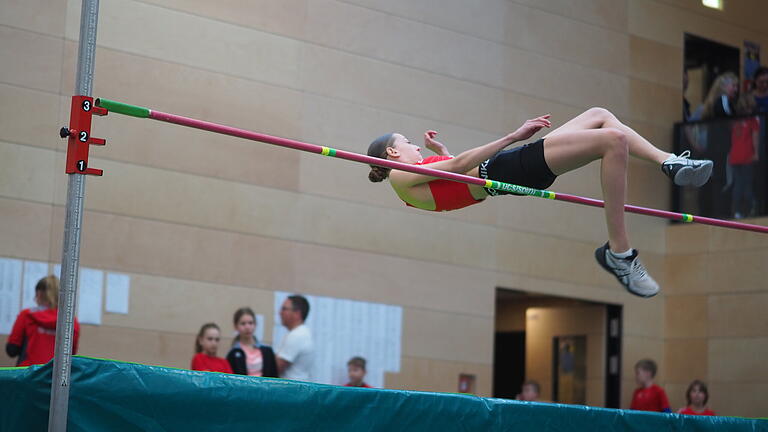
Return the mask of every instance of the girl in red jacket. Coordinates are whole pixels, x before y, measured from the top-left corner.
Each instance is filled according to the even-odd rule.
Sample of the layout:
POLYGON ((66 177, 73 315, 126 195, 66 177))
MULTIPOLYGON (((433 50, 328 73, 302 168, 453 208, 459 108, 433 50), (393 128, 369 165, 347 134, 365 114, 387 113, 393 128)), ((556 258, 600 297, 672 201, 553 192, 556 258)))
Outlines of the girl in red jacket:
POLYGON ((232 370, 227 360, 217 356, 218 345, 220 340, 220 328, 214 323, 206 323, 201 328, 197 336, 195 344, 195 349, 196 355, 192 358, 191 370, 232 373, 232 370))
MULTIPOLYGON (((35 288, 35 300, 38 306, 33 308, 22 310, 15 321, 12 331, 7 341, 6 348, 7 354, 12 357, 18 357, 17 366, 26 366, 46 363, 54 357, 59 289, 59 281, 56 276, 50 275, 39 280, 35 288)), ((73 347, 73 354, 76 354, 79 337, 79 324, 76 318, 74 324, 73 347)))

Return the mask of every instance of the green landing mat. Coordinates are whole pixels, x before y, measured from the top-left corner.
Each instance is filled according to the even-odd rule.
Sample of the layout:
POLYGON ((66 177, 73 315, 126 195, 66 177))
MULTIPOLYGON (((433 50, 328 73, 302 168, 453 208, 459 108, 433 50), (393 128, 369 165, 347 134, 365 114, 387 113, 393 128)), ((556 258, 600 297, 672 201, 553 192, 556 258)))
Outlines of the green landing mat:
MULTIPOLYGON (((81 357, 73 359, 68 430, 73 431, 312 431, 354 432, 369 431, 747 431, 768 431, 768 421, 727 417, 707 417, 652 413, 555 404, 530 403, 455 394, 351 388, 252 377, 193 371, 81 357)), ((46 431, 52 364, 39 366, 0 369, 0 431, 46 431)))

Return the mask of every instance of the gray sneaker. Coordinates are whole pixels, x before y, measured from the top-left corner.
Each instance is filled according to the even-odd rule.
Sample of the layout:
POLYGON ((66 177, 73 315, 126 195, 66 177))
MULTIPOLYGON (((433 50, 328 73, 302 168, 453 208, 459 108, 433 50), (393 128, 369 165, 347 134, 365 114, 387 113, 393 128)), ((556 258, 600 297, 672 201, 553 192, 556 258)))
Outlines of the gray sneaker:
POLYGON ((633 249, 632 255, 626 258, 619 258, 614 256, 610 251, 608 242, 595 251, 595 257, 598 262, 605 270, 614 275, 625 288, 632 294, 646 298, 655 296, 661 289, 654 279, 650 276, 638 257, 638 251, 633 249))
POLYGON ((673 155, 663 162, 661 168, 664 173, 673 180, 674 183, 679 186, 690 186, 699 187, 703 185, 708 181, 712 174, 713 162, 710 160, 703 160, 689 159, 691 152, 687 150, 679 155, 673 155))

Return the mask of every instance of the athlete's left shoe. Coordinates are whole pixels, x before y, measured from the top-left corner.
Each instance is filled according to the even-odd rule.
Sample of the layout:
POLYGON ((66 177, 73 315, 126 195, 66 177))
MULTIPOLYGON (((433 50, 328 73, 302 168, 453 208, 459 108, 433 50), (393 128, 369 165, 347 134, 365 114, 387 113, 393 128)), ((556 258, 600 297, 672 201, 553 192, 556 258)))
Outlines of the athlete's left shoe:
POLYGON ((638 256, 637 250, 633 249, 631 256, 624 258, 620 258, 616 256, 610 251, 609 244, 607 243, 595 251, 595 256, 600 266, 608 272, 614 275, 627 291, 637 296, 646 298, 656 296, 660 290, 658 283, 650 276, 638 256))
POLYGON ((661 168, 664 173, 673 180, 674 183, 679 186, 690 186, 699 187, 703 185, 708 181, 712 174, 713 162, 710 160, 702 160, 690 159, 690 151, 687 150, 679 155, 672 155, 663 162, 661 168))

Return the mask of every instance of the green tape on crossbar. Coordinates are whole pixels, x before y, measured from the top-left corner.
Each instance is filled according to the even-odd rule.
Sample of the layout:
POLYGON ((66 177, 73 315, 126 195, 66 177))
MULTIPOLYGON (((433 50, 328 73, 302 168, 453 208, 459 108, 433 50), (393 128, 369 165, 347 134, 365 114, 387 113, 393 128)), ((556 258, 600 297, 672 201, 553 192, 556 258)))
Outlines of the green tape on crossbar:
POLYGON ((150 115, 150 110, 147 108, 123 103, 102 98, 98 98, 96 101, 96 105, 104 108, 111 112, 141 118, 148 118, 150 115))

